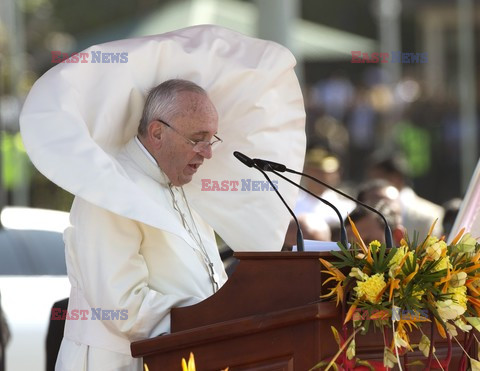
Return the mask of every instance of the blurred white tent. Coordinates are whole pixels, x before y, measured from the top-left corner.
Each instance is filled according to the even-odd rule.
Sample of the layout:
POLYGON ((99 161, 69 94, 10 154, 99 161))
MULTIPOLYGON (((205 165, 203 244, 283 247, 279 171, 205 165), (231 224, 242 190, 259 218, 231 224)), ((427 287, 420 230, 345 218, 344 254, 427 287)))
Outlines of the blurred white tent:
MULTIPOLYGON (((204 24, 216 24, 237 31, 249 36, 259 37, 257 33, 258 15, 258 10, 255 4, 236 0, 179 0, 168 4, 142 18, 132 19, 125 23, 80 40, 75 49, 82 50, 92 45, 118 39, 158 34, 190 26, 204 24)), ((292 36, 293 52, 299 60, 307 61, 330 60, 346 60, 351 59, 351 50, 359 50, 369 53, 378 49, 376 42, 371 39, 297 18, 293 23, 292 30, 292 36)))

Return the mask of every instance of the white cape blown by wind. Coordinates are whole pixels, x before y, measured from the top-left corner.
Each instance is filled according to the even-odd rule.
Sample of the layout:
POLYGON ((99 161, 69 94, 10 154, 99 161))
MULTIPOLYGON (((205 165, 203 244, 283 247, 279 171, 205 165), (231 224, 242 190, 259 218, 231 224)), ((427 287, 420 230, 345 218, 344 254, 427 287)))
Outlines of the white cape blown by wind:
MULTIPOLYGON (((242 190, 242 181, 266 181, 259 172, 240 163, 233 155, 234 150, 240 151, 249 156, 281 162, 294 169, 302 169, 305 149, 305 114, 301 90, 293 68, 296 62, 292 54, 285 48, 273 42, 252 38, 218 26, 202 25, 158 35, 115 41, 91 47, 84 51, 90 54, 88 63, 62 63, 52 68, 35 83, 25 102, 20 119, 21 132, 26 149, 33 163, 45 176, 64 189, 97 205, 123 216, 169 231, 169 225, 159 213, 162 208, 139 189, 124 173, 111 156, 124 144, 135 135, 146 95, 151 88, 168 79, 177 78, 192 80, 207 90, 219 113, 219 136, 225 141, 214 150, 213 159, 205 161, 185 190, 193 208, 211 225, 230 247, 237 251, 268 250, 280 250, 290 216, 273 191, 242 190), (91 51, 128 53, 128 63, 92 63, 91 51), (238 191, 202 191, 202 178, 212 181, 239 181, 238 191)), ((294 205, 297 192, 295 188, 273 176, 278 182, 278 188, 290 206, 294 205)))

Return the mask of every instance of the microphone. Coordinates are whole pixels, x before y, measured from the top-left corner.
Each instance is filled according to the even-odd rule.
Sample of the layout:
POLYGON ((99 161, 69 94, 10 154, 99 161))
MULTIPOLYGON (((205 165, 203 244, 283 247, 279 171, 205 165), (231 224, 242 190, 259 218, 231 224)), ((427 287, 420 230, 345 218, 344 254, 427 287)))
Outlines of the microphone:
POLYGON ((266 160, 259 159, 255 159, 252 160, 254 164, 260 167, 266 171, 270 171, 274 173, 278 176, 282 176, 276 172, 288 172, 299 175, 304 176, 320 184, 345 197, 351 200, 369 210, 375 213, 381 217, 384 223, 385 227, 385 242, 387 248, 393 248, 393 242, 391 229, 385 217, 381 212, 370 206, 349 195, 326 183, 316 178, 305 173, 300 172, 287 168, 285 165, 266 160))
MULTIPOLYGON (((347 235, 344 221, 337 207, 328 201, 320 197, 308 190, 302 186, 292 181, 288 178, 280 174, 275 172, 275 174, 288 182, 293 185, 301 189, 315 198, 319 200, 333 209, 336 213, 338 217, 340 225, 340 241, 344 247, 348 247, 347 239, 347 235)), ((250 164, 256 165, 257 169, 265 171, 272 171, 272 169, 276 169, 281 172, 288 170, 285 165, 269 161, 258 159, 251 159, 247 156, 240 153, 238 157, 234 152, 234 155, 247 165, 250 164)))
MULTIPOLYGON (((344 221, 337 207, 325 199, 318 196, 312 192, 300 185, 294 182, 288 178, 274 171, 273 172, 278 176, 285 180, 291 184, 299 188, 333 209, 337 215, 339 219, 340 225, 340 241, 342 245, 346 248, 348 248, 347 239, 347 235, 344 221)), ((255 162, 256 159, 252 160, 255 162)), ((268 164, 265 165, 268 166, 268 164)))
POLYGON ((269 171, 273 169, 274 170, 279 172, 283 172, 287 171, 287 167, 285 165, 278 163, 255 158, 251 161, 265 171, 269 171))
POLYGON ((284 199, 278 191, 276 186, 273 183, 265 172, 260 167, 256 165, 252 159, 240 152, 234 151, 233 153, 235 157, 245 165, 249 167, 253 167, 260 171, 264 176, 272 187, 276 193, 288 210, 292 216, 296 224, 297 228, 297 251, 304 251, 304 240, 302 231, 299 223, 297 218, 294 213, 288 205, 284 199))
POLYGON ((253 167, 255 165, 253 160, 247 156, 240 152, 236 151, 233 152, 233 153, 236 158, 244 164, 249 167, 253 167))

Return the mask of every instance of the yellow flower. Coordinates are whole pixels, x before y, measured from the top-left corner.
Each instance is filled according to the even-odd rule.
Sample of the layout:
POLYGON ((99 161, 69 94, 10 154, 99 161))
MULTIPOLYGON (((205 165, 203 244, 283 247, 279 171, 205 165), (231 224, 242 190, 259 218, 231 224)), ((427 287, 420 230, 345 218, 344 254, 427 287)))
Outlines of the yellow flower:
POLYGON ((455 325, 461 330, 465 332, 469 332, 472 328, 473 327, 469 325, 461 318, 460 318, 455 321, 455 325))
POLYGON ((456 304, 451 300, 443 300, 437 302, 437 311, 440 316, 441 319, 445 322, 449 320, 454 320, 466 312, 465 311, 460 304, 456 304))
POLYGON ((450 279, 450 287, 456 288, 465 285, 467 277, 467 274, 464 272, 460 272, 453 274, 451 278, 450 279))
POLYGON ((439 263, 432 269, 432 272, 435 272, 449 268, 453 268, 451 264, 448 256, 442 257, 444 258, 439 259, 439 263))
POLYGON ((373 250, 371 251, 376 251, 381 245, 381 243, 377 240, 373 240, 369 245, 369 249, 373 250))
POLYGON ((424 247, 425 245, 425 249, 426 248, 430 246, 433 245, 439 241, 439 239, 437 237, 433 236, 428 236, 427 241, 426 240, 424 247))
POLYGON ((401 268, 407 259, 413 264, 414 258, 414 252, 409 250, 408 246, 400 246, 395 254, 388 264, 390 268, 389 273, 389 277, 394 278, 401 272, 401 268))
POLYGON ((449 287, 448 289, 448 293, 453 293, 452 300, 459 305, 465 310, 467 309, 467 299, 466 294, 467 290, 466 286, 462 286, 460 287, 449 287))
POLYGON ((412 296, 416 298, 417 300, 421 300, 422 296, 426 293, 425 292, 422 288, 421 290, 418 285, 413 288, 412 296))
POLYGON ((472 237, 470 233, 465 233, 461 239, 458 244, 459 245, 461 246, 461 251, 469 253, 470 252, 474 252, 475 250, 476 242, 476 238, 472 237))
POLYGON ((346 278, 340 270, 335 267, 329 262, 321 258, 320 259, 321 263, 327 268, 327 271, 323 270, 322 273, 326 273, 332 276, 324 281, 322 285, 324 285, 329 282, 333 280, 337 282, 336 286, 334 288, 330 288, 330 293, 320 296, 322 298, 330 297, 336 294, 337 301, 337 305, 343 301, 343 291, 342 284, 346 278))
POLYGON ((364 298, 368 301, 374 304, 378 302, 377 297, 386 286, 386 282, 385 282, 383 274, 378 273, 372 276, 371 276, 364 281, 357 281, 357 286, 353 289, 356 291, 358 298, 364 298))
POLYGON ((443 321, 445 322, 448 320, 454 320, 464 313, 465 311, 462 306, 453 302, 452 300, 448 299, 449 300, 437 301, 436 304, 436 308, 438 313, 443 321))
POLYGON ((196 371, 194 357, 193 353, 190 353, 190 356, 188 362, 188 366, 185 358, 182 358, 181 364, 182 368, 182 371, 196 371))
MULTIPOLYGON (((432 260, 436 260, 440 259, 442 255, 443 255, 447 248, 447 244, 443 241, 437 241, 431 245, 427 245, 426 252, 427 256, 432 260)), ((431 236, 430 239, 432 238, 431 236)))
POLYGON ((353 267, 350 272, 348 276, 353 277, 357 279, 358 280, 365 281, 369 276, 363 272, 363 271, 356 267, 353 267))
POLYGON ((390 266, 388 267, 396 267, 401 261, 405 255, 408 249, 408 247, 406 246, 400 246, 397 250, 397 251, 393 257, 390 261, 388 265, 390 266))
POLYGON ((459 316, 464 314, 467 308, 467 300, 466 294, 467 288, 464 286, 455 288, 449 287, 447 292, 453 295, 450 299, 435 302, 439 314, 443 321, 452 320, 456 320, 459 316))

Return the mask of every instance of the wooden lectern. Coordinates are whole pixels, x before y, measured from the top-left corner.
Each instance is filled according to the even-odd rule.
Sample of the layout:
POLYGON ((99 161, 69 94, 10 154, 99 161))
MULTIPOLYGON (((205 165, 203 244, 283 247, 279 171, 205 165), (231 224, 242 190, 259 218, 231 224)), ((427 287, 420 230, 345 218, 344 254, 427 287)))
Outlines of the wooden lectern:
MULTIPOLYGON (((327 277, 320 271, 326 269, 320 264, 319 257, 332 261, 332 256, 327 252, 254 252, 234 254, 240 261, 234 273, 224 286, 213 296, 193 306, 173 309, 171 313, 171 334, 132 343, 131 348, 133 357, 143 357, 150 371, 172 371, 181 370, 181 358, 188 358, 190 352, 194 353, 198 371, 219 371, 229 367, 229 371, 255 370, 260 371, 307 371, 321 360, 335 354, 338 349, 333 337, 330 327, 341 328, 341 318, 340 307, 336 307, 334 302, 320 302, 319 296, 326 292, 321 280, 327 277)), ((383 360, 383 338, 379 332, 357 338, 357 351, 362 359, 383 360)), ((437 357, 443 357, 446 351, 436 336, 437 357)), ((454 348, 454 359, 458 359, 460 355, 458 348, 454 348)), ((419 358, 418 354, 409 357, 409 361, 419 358)))

